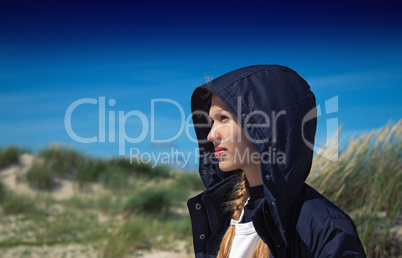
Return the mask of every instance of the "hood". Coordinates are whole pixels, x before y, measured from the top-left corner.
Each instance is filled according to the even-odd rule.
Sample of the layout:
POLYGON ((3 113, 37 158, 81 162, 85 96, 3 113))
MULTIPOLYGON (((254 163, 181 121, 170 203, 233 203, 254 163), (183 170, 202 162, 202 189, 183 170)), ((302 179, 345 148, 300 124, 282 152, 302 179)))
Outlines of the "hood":
POLYGON ((210 105, 210 98, 205 98, 206 90, 209 90, 222 99, 236 117, 243 130, 247 131, 256 150, 260 153, 261 171, 264 186, 265 198, 270 204, 269 209, 275 223, 279 230, 286 228, 286 221, 288 210, 302 190, 305 181, 311 169, 313 151, 309 146, 313 146, 316 129, 316 103, 314 94, 310 91, 310 87, 307 82, 294 71, 286 67, 277 65, 258 65, 241 68, 223 75, 195 89, 191 99, 192 116, 200 151, 199 169, 200 175, 207 189, 211 189, 215 185, 234 173, 221 171, 217 161, 214 157, 214 145, 206 139, 211 127, 208 116, 210 105))

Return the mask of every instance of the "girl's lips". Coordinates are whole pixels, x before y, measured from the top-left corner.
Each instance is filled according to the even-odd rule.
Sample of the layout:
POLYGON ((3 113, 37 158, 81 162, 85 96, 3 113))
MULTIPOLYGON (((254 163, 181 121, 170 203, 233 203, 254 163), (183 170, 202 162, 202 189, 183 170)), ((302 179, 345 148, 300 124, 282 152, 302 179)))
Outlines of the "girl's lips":
POLYGON ((214 154, 216 158, 217 158, 223 154, 226 150, 227 149, 217 149, 214 154))

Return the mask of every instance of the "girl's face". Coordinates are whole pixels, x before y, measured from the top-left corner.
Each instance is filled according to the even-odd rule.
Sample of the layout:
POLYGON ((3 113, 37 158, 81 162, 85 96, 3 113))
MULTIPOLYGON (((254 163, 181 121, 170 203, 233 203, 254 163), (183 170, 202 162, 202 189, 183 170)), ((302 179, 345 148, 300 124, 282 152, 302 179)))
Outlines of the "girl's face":
POLYGON ((214 144, 215 151, 215 155, 219 160, 219 166, 222 171, 231 171, 237 169, 242 169, 244 172, 249 171, 259 171, 260 166, 258 153, 256 151, 254 147, 245 134, 234 115, 230 111, 226 105, 220 98, 213 94, 209 115, 212 125, 211 131, 206 138, 214 144))

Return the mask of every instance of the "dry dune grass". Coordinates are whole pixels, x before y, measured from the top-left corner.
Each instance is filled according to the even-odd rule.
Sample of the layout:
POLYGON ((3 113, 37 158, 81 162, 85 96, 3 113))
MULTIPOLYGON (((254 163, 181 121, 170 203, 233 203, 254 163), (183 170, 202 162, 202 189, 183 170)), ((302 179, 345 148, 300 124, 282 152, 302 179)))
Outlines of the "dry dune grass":
MULTIPOLYGON (((312 186, 351 215, 357 225, 360 237, 369 256, 378 257, 396 257, 401 254, 400 246, 402 245, 401 224, 400 226, 402 202, 402 165, 402 120, 395 123, 388 123, 385 127, 365 133, 356 139, 350 139, 348 143, 339 150, 339 156, 337 161, 333 162, 321 155, 315 155, 310 176, 307 180, 312 186)), ((335 155, 337 151, 336 143, 331 139, 325 148, 326 155, 335 155)))

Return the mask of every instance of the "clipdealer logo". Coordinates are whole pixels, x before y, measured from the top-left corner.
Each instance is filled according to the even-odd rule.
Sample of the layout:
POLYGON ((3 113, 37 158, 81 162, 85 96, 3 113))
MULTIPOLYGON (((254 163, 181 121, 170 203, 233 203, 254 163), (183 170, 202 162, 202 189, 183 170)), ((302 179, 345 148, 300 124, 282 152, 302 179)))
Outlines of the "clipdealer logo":
MULTIPOLYGON (((138 110, 123 111, 107 110, 108 107, 114 107, 116 104, 116 100, 112 98, 107 101, 105 96, 101 96, 97 99, 93 98, 81 98, 71 103, 66 110, 64 120, 65 129, 70 138, 79 143, 91 144, 92 143, 103 143, 107 142, 112 143, 118 142, 118 151, 119 155, 126 155, 126 143, 136 144, 143 142, 150 135, 150 141, 157 144, 164 143, 170 143, 177 139, 184 133, 189 140, 194 143, 198 143, 198 139, 194 138, 190 132, 197 128, 211 128, 211 124, 209 118, 209 113, 202 111, 196 111, 190 114, 186 117, 183 107, 175 100, 163 98, 151 99, 150 104, 151 113, 149 119, 145 113, 138 110), (166 139, 156 139, 155 134, 155 105, 158 103, 163 103, 171 105, 178 109, 180 116, 180 128, 174 136, 166 139), (83 105, 98 105, 98 114, 95 116, 98 120, 98 134, 91 137, 82 137, 74 129, 72 122, 72 114, 80 111, 75 109, 83 105), (140 132, 137 137, 130 137, 126 132, 126 126, 127 120, 132 117, 136 118, 141 121, 140 132), (200 117, 204 116, 206 123, 193 125, 192 120, 192 116, 200 117), (116 132, 116 121, 118 126, 116 132)), ((317 146, 304 137, 303 125, 312 119, 323 116, 320 105, 309 111, 304 117, 302 121, 302 137, 305 144, 316 153, 332 161, 338 160, 338 135, 335 133, 338 129, 338 118, 332 115, 338 112, 338 95, 325 101, 325 116, 329 115, 334 117, 324 119, 326 122, 326 137, 327 143, 325 147, 321 147, 317 146)), ((266 114, 262 111, 257 111, 246 114, 242 113, 241 106, 241 97, 238 97, 237 117, 243 117, 246 127, 254 127, 267 128, 271 130, 271 137, 268 139, 251 139, 247 129, 246 134, 250 141, 257 143, 264 143, 271 140, 275 141, 277 130, 277 119, 286 119, 286 112, 282 111, 266 114), (249 124, 248 122, 252 116, 263 116, 265 123, 257 124, 249 124)), ((159 155, 149 153, 149 160, 158 161, 160 157, 166 157, 166 153, 159 155)), ((130 155, 136 156, 140 155, 138 148, 130 148, 130 155)), ((190 159, 188 155, 181 153, 182 159, 186 162, 190 159)), ((204 143, 209 140, 205 139, 200 141, 204 143)), ((234 139, 224 139, 229 141, 234 139)), ((172 151, 168 153, 176 153, 172 151)))
MULTIPOLYGON (((330 117, 325 118, 326 126, 326 135, 325 140, 326 142, 324 147, 320 147, 307 140, 304 136, 304 127, 302 127, 302 136, 304 142, 309 148, 313 150, 319 155, 329 160, 334 162, 338 160, 339 154, 339 124, 338 117, 333 114, 338 113, 339 109, 339 100, 337 95, 325 101, 325 115, 330 117)), ((302 124, 304 124, 314 118, 323 116, 321 105, 317 105, 316 107, 311 110, 304 116, 302 124)))

